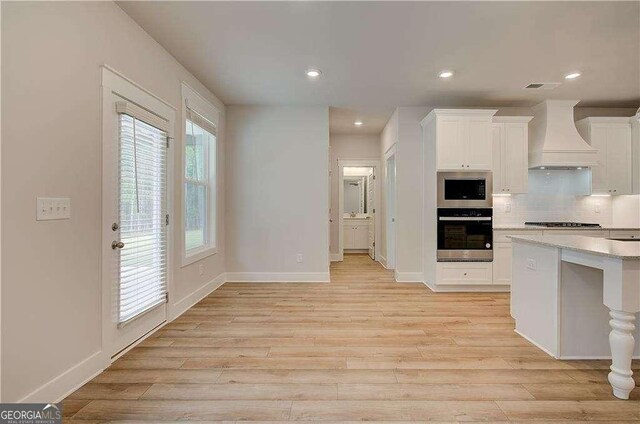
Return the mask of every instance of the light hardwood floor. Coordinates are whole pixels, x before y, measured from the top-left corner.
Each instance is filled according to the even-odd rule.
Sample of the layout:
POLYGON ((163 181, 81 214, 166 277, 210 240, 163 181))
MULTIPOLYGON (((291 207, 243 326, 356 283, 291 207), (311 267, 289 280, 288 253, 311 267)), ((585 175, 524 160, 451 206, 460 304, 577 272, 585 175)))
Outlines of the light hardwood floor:
POLYGON ((640 422, 640 387, 633 392, 631 401, 619 401, 612 397, 606 378, 609 364, 605 361, 555 361, 514 333, 514 324, 509 314, 509 295, 493 293, 471 294, 434 294, 421 284, 393 283, 392 273, 363 255, 348 255, 344 262, 331 265, 332 282, 321 284, 227 283, 141 344, 64 401, 66 420, 75 424, 115 421, 285 421, 368 421, 505 422, 640 422))

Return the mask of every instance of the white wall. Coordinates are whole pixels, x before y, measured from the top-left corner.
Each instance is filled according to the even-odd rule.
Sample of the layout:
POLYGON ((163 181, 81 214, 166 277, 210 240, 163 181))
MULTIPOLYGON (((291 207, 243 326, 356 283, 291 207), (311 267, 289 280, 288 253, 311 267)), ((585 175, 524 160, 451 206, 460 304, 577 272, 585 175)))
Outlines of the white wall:
POLYGON ((227 211, 227 272, 230 280, 277 280, 281 281, 328 280, 329 229, 328 224, 328 171, 329 137, 328 107, 229 106, 227 110, 227 184, 226 189, 227 211), (304 255, 304 262, 297 263, 296 254, 304 255))
POLYGON ((339 250, 338 242, 339 232, 339 181, 338 160, 365 159, 371 159, 380 160, 380 137, 376 135, 330 134, 331 158, 331 163, 330 167, 331 175, 331 218, 333 222, 330 223, 330 251, 332 255, 339 255, 339 250))
MULTIPOLYGON (((82 361, 101 355, 100 288, 101 217, 101 64, 108 64, 175 107, 177 123, 181 121, 181 81, 185 81, 220 109, 224 123, 224 105, 118 7, 112 2, 2 2, 2 200, 2 401, 17 401, 31 394, 30 400, 53 401, 95 370, 96 364, 82 361), (71 220, 35 222, 35 196, 70 196, 72 204, 71 220), (60 379, 46 384, 70 370, 60 379)), ((173 276, 176 289, 170 296, 170 311, 176 309, 176 303, 183 307, 195 299, 188 296, 224 271, 225 253, 221 248, 218 254, 203 260, 204 274, 200 277, 197 264, 184 268, 177 267, 173 276)), ((224 246, 224 198, 220 194, 218 201, 218 224, 219 246, 224 246)), ((223 187, 224 128, 220 128, 218 182, 223 187)), ((180 180, 176 179, 174 186, 175 200, 182 196, 180 180)), ((173 223, 180 222, 180 209, 173 206, 173 223)), ((178 265, 180 251, 171 253, 178 265)), ((175 134, 178 147, 182 142, 180 135, 175 134)), ((181 231, 174 223, 170 230, 181 231)), ((175 175, 182 175, 179 165, 175 175)))

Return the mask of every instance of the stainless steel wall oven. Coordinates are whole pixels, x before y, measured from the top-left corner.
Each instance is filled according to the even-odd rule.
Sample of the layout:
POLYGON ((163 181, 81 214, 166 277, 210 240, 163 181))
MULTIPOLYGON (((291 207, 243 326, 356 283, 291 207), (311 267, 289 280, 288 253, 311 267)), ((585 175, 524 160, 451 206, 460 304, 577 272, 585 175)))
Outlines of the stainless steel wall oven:
POLYGON ((493 255, 492 208, 438 208, 437 217, 437 261, 493 261, 493 255))

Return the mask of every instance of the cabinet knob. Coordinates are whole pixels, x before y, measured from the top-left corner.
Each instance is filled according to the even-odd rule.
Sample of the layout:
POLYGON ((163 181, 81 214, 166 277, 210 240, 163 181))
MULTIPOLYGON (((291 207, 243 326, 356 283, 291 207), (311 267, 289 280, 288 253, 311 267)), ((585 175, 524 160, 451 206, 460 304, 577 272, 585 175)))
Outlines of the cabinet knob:
POLYGON ((464 169, 465 165, 464 164, 461 165, 464 169))
POLYGON ((617 190, 613 190, 613 192, 617 192, 617 190))
POLYGON ((464 276, 467 276, 467 273, 465 271, 464 276))

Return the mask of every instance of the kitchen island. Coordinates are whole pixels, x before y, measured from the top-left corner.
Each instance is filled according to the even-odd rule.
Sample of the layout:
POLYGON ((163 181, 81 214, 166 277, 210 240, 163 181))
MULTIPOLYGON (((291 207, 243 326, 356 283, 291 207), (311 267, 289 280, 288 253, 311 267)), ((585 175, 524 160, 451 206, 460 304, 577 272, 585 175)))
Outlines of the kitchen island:
POLYGON ((620 241, 581 236, 559 235, 555 236, 512 236, 513 248, 513 277, 511 293, 511 313, 516 322, 516 332, 530 341, 550 355, 559 359, 612 359, 612 364, 608 379, 617 398, 627 399, 635 386, 631 368, 632 357, 640 355, 640 335, 637 314, 640 310, 640 241, 620 241))

